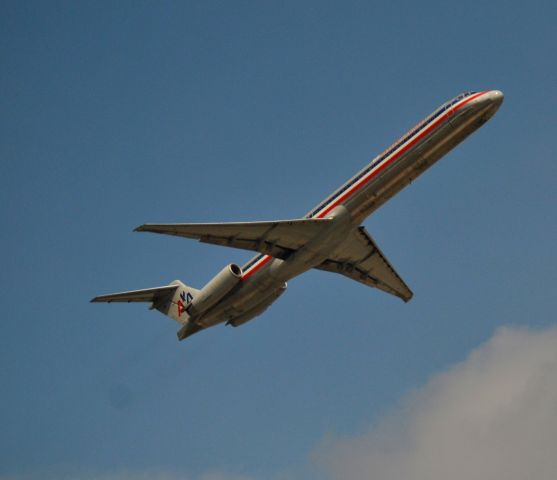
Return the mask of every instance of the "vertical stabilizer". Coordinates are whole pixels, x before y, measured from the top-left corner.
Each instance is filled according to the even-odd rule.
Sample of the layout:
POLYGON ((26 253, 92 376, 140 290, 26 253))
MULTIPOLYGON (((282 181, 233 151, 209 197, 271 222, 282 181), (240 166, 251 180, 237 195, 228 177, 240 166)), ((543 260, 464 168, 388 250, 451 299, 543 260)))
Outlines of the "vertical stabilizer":
POLYGON ((178 280, 174 280, 170 285, 177 285, 177 287, 171 296, 169 296, 162 298, 157 302, 153 303, 152 308, 154 308, 181 324, 186 324, 190 317, 187 311, 193 299, 200 291, 187 285, 178 280))

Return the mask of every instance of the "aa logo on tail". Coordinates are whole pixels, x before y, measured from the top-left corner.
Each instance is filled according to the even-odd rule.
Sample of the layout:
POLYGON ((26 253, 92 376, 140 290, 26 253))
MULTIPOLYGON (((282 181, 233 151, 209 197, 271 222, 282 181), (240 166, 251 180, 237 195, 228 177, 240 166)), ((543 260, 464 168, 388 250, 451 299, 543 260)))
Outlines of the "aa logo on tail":
POLYGON ((180 300, 178 300, 177 304, 178 312, 178 316, 180 317, 182 313, 188 309, 193 299, 193 297, 190 292, 183 291, 180 295, 180 300))

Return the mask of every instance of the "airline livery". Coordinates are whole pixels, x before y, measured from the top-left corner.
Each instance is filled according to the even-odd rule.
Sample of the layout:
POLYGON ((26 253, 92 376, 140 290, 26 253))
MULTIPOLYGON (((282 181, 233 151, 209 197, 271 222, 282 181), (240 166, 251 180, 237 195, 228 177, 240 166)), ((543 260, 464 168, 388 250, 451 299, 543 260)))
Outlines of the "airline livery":
POLYGON ((239 326, 261 314, 286 291, 288 280, 312 268, 338 273, 369 286, 397 296, 406 302, 412 298, 412 292, 390 263, 361 223, 369 215, 491 118, 503 102, 503 93, 496 90, 463 93, 444 104, 374 159, 364 168, 302 218, 291 220, 230 223, 172 224, 143 224, 134 231, 159 233, 195 239, 202 242, 255 251, 257 255, 242 267, 235 264, 229 264, 200 290, 186 285, 178 280, 161 287, 97 296, 91 302, 149 302, 151 306, 175 320, 182 326, 176 334, 180 340, 209 327, 222 323, 239 326))

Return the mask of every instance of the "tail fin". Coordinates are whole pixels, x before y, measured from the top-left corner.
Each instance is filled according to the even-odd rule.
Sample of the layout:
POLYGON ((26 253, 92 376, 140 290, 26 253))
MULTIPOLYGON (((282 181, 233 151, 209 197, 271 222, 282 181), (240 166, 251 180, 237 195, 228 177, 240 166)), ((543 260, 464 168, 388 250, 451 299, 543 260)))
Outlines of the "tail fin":
POLYGON ((174 280, 170 285, 176 288, 175 289, 172 294, 157 302, 153 302, 152 308, 154 308, 181 324, 186 324, 190 317, 187 311, 189 305, 193 299, 200 291, 192 287, 188 286, 178 280, 174 280))

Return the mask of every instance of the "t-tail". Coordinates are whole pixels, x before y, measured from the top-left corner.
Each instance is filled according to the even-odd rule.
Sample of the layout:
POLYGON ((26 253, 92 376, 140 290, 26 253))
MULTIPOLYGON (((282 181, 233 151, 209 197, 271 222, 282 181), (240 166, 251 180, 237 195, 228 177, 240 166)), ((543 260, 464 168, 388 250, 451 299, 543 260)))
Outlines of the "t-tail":
POLYGON ((117 293, 98 296, 92 299, 91 302, 123 302, 127 303, 134 302, 147 302, 151 304, 149 309, 155 309, 176 321, 182 326, 177 333, 178 339, 182 340, 206 327, 199 321, 207 313, 235 287, 241 281, 242 271, 238 265, 230 264, 222 270, 200 290, 196 289, 176 280, 165 286, 117 293))

